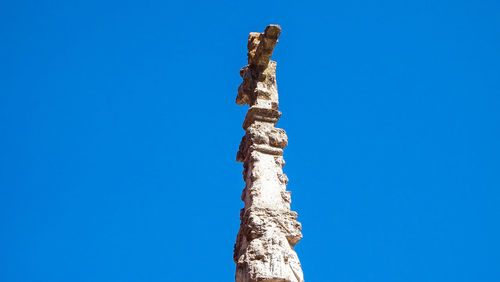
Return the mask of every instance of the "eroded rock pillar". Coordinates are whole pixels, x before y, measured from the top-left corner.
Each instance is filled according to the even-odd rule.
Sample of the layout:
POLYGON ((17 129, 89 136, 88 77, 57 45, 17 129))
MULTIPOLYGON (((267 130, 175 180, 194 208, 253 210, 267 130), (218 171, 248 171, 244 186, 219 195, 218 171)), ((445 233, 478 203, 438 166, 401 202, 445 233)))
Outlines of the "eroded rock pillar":
POLYGON ((283 156, 283 150, 287 145, 288 141, 285 131, 274 126, 282 114, 278 110, 278 96, 275 72, 277 63, 269 59, 278 40, 281 30, 278 25, 271 25, 266 28, 264 33, 250 33, 248 41, 248 65, 239 70, 244 82, 239 87, 236 103, 241 105, 248 104, 250 107, 243 124, 246 133, 241 142, 236 161, 243 162, 243 177, 246 184, 242 194, 242 199, 245 205, 240 214, 241 223, 234 250, 234 260, 237 264, 236 271, 236 282, 254 282, 258 281, 279 282, 304 282, 300 263, 294 247, 302 237, 300 224, 297 220, 297 213, 290 210, 291 194, 286 188, 288 180, 282 169, 285 163, 283 156))

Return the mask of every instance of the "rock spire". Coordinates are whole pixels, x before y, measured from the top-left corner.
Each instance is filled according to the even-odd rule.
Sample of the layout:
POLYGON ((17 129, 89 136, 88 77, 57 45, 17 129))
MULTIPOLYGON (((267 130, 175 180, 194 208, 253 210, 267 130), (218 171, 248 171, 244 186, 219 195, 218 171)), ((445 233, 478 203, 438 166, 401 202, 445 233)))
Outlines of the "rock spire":
POLYGON ((294 247, 302 237, 300 224, 297 220, 297 213, 290 210, 291 192, 286 190, 288 179, 282 169, 285 163, 283 156, 283 150, 287 145, 288 141, 285 130, 274 127, 282 113, 278 111, 278 96, 276 80, 276 62, 269 59, 277 43, 281 30, 279 25, 268 25, 263 33, 250 33, 248 40, 248 65, 239 70, 244 82, 239 86, 236 103, 241 105, 248 104, 250 107, 243 124, 246 133, 242 139, 236 158, 238 162, 243 162, 243 175, 246 185, 241 197, 245 204, 240 213, 241 222, 234 250, 234 260, 237 264, 236 271, 236 282, 255 282, 259 281, 278 282, 303 282, 303 275, 300 263, 294 247))

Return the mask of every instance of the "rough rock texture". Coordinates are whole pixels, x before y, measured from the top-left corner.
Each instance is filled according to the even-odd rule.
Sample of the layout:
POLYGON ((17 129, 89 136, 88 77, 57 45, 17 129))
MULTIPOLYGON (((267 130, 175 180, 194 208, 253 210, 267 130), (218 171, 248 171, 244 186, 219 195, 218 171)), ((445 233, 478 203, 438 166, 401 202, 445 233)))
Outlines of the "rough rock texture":
POLYGON ((244 167, 243 176, 246 183, 242 196, 245 206, 240 213, 241 224, 234 250, 234 260, 237 264, 236 271, 236 282, 270 281, 275 282, 299 282, 304 281, 300 263, 297 255, 294 250, 294 246, 302 237, 300 224, 297 220, 297 212, 290 211, 291 193, 286 188, 288 180, 282 169, 285 163, 283 156, 283 150, 289 143, 284 129, 274 128, 282 113, 278 111, 278 94, 275 74, 276 62, 270 60, 274 48, 277 43, 281 28, 277 25, 271 25, 266 28, 264 33, 250 33, 248 44, 248 65, 242 68, 240 72, 243 81, 239 88, 236 103, 241 105, 248 104, 250 107, 243 124, 246 133, 241 142, 236 161, 243 162, 244 167))

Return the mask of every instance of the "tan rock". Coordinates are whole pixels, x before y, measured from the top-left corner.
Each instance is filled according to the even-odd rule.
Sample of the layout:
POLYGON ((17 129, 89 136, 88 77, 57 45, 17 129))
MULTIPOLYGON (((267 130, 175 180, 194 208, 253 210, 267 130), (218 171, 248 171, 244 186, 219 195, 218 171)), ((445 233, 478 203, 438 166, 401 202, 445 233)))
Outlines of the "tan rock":
POLYGON ((245 204, 240 214, 241 223, 234 250, 234 260, 237 264, 236 271, 236 282, 255 282, 259 281, 278 282, 304 282, 303 275, 300 263, 294 247, 302 237, 300 224, 297 220, 297 213, 290 211, 291 193, 285 189, 289 180, 282 170, 285 163, 283 157, 283 149, 288 145, 288 139, 284 130, 274 127, 281 115, 278 109, 278 94, 275 74, 276 68, 276 62, 270 60, 273 51, 278 41, 281 29, 278 25, 269 25, 263 33, 250 33, 248 41, 248 65, 239 70, 244 82, 239 86, 236 104, 248 104, 250 107, 243 124, 246 134, 242 139, 236 161, 243 162, 244 168, 243 175, 246 185, 241 197, 245 204))

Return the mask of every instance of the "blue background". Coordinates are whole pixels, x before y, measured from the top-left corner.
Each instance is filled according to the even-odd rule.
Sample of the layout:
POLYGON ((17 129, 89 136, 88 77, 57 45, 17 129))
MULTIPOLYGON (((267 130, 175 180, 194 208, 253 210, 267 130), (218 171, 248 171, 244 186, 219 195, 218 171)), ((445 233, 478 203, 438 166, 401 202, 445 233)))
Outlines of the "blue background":
POLYGON ((236 90, 241 81, 238 70, 246 64, 246 44, 249 31, 263 31, 267 23, 281 24, 283 31, 273 57, 278 63, 278 83, 283 116, 278 125, 287 131, 290 142, 284 154, 294 210, 298 211, 305 238, 295 247, 303 264, 306 281, 415 282, 429 281, 500 282, 500 2, 494 1, 225 1, 174 2, 162 1, 1 1, 0 15, 0 281, 234 281, 232 250, 239 224, 240 195, 243 188, 242 165, 234 160, 243 131, 241 127, 247 107, 235 105, 236 90))

